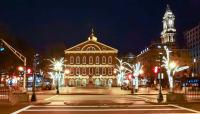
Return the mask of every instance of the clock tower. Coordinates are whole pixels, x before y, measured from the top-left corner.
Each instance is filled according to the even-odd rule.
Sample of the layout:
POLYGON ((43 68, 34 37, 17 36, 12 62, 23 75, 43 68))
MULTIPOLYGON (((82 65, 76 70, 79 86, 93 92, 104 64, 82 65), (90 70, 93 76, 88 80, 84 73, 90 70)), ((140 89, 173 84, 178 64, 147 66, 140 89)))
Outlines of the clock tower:
POLYGON ((162 23, 163 21, 163 31, 161 33, 161 42, 162 44, 169 43, 175 43, 175 38, 176 30, 174 26, 175 17, 171 10, 169 5, 167 5, 166 11, 164 15, 163 19, 162 23))

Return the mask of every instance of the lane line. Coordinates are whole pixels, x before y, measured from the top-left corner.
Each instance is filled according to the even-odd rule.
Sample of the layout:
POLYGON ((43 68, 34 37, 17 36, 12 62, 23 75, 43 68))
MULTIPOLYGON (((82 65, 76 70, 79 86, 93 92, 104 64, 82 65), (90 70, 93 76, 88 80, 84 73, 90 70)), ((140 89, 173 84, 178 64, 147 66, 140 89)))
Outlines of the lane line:
MULTIPOLYGON (((166 107, 170 105, 138 105, 124 106, 110 105, 108 106, 95 105, 89 106, 91 105, 85 106, 68 106, 70 105, 66 106, 49 106, 51 105, 45 106, 34 106, 36 105, 32 106, 33 107, 114 107, 112 106, 121 107, 149 107, 153 106, 158 107, 162 107, 166 106, 166 107)), ((174 106, 173 105, 173 107, 174 107, 174 106)))
MULTIPOLYGON (((146 111, 150 110, 153 111, 151 110, 158 111, 156 110, 160 111, 161 109, 37 109, 38 110, 31 109, 26 110, 24 111, 31 112, 35 112, 33 111, 38 112, 42 111, 40 112, 54 111, 67 111, 71 112, 74 111, 72 112, 77 111, 87 112, 90 111, 97 111, 101 112, 112 111, 146 111)), ((163 110, 169 111, 170 110, 176 111, 179 110, 183 110, 181 109, 177 109, 165 108, 167 109, 162 109, 163 110)))
POLYGON ((44 99, 45 101, 48 100, 49 100, 59 95, 54 95, 54 96, 44 99))
POLYGON ((30 106, 27 106, 12 113, 10 114, 17 114, 21 112, 25 111, 30 108, 32 107, 32 105, 28 105, 30 106))
POLYGON ((193 112, 198 113, 200 114, 200 112, 192 109, 187 108, 180 106, 172 104, 168 104, 171 106, 173 106, 181 109, 186 110, 193 112))

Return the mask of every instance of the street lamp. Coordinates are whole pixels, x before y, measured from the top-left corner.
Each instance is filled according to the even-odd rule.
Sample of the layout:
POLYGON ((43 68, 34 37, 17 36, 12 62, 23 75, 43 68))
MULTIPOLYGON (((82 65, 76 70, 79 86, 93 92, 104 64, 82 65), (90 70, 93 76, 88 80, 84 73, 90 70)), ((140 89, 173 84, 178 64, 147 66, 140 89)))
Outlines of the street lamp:
POLYGON ((160 71, 158 76, 159 80, 159 86, 160 84, 159 88, 159 92, 157 100, 159 104, 160 103, 163 101, 162 87, 162 80, 161 82, 162 76, 162 53, 159 53, 160 57, 160 62, 159 60, 160 64, 159 62, 160 70, 159 68, 160 71))
POLYGON ((39 55, 37 52, 34 56, 33 69, 33 77, 32 90, 32 94, 31 101, 36 101, 35 87, 36 74, 37 70, 38 70, 37 65, 39 65, 39 55))

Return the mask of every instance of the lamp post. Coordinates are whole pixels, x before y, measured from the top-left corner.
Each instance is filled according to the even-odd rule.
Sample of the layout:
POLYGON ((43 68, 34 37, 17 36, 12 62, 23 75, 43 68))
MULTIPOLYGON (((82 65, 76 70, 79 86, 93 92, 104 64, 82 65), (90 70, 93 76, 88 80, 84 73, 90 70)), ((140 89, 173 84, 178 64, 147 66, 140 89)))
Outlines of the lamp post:
POLYGON ((35 82, 36 76, 37 66, 39 63, 39 54, 35 54, 34 56, 33 69, 33 77, 32 90, 32 94, 31 101, 36 101, 35 87, 35 82))
POLYGON ((159 76, 158 74, 159 79, 159 83, 160 87, 159 85, 159 92, 157 100, 159 104, 160 103, 163 101, 162 87, 162 79, 161 81, 162 77, 162 65, 161 67, 162 63, 162 53, 159 53, 160 57, 160 64, 159 62, 160 69, 159 76))

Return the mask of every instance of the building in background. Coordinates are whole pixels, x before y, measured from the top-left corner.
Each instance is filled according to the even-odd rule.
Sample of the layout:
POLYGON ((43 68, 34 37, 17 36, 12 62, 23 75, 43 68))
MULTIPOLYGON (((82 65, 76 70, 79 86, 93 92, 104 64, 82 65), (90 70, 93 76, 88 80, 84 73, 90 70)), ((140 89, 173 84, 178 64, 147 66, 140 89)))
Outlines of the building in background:
MULTIPOLYGON (((167 7, 167 8, 163 18, 163 31, 162 29, 160 40, 153 42, 145 49, 141 51, 141 53, 136 57, 137 59, 136 60, 142 64, 144 73, 143 76, 146 78, 153 84, 157 78, 158 74, 157 75, 158 71, 157 72, 155 71, 159 66, 160 68, 160 61, 162 56, 160 53, 164 54, 164 48, 162 47, 166 46, 172 51, 170 54, 170 56, 171 60, 175 62, 178 66, 191 66, 191 57, 188 49, 184 49, 178 48, 178 47, 175 42, 176 40, 176 36, 175 38, 176 32, 176 30, 174 25, 175 17, 170 8, 168 4, 167 7)), ((190 74, 190 70, 186 70, 175 74, 175 80, 176 78, 183 79, 190 74)), ((168 82, 166 78, 165 81, 166 84, 168 82)), ((165 72, 164 70, 163 68, 163 72, 165 72)))
POLYGON ((65 50, 65 60, 67 60, 66 64, 66 68, 68 68, 70 72, 68 75, 65 75, 65 83, 70 86, 85 86, 90 83, 94 84, 96 86, 112 86, 116 85, 116 74, 113 73, 116 64, 116 60, 115 57, 117 57, 118 50, 97 41, 97 39, 92 30, 92 32, 87 41, 81 43, 70 48, 65 50))
POLYGON ((198 76, 199 78, 200 74, 200 23, 199 21, 198 25, 197 25, 190 29, 184 32, 184 36, 186 40, 187 44, 187 47, 190 51, 192 56, 193 62, 192 68, 193 72, 193 75, 191 75, 195 77, 198 76))
POLYGON ((167 7, 167 8, 165 13, 163 17, 163 22, 162 20, 163 24, 163 31, 161 33, 161 42, 162 44, 169 43, 175 43, 175 39, 176 31, 174 24, 176 23, 174 23, 175 21, 175 17, 168 4, 167 7))
POLYGON ((125 55, 120 57, 123 61, 131 64, 135 64, 136 62, 135 58, 136 60, 136 56, 131 53, 129 53, 125 55))

